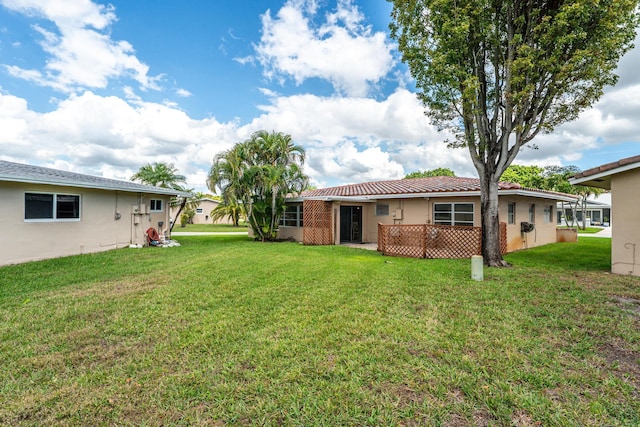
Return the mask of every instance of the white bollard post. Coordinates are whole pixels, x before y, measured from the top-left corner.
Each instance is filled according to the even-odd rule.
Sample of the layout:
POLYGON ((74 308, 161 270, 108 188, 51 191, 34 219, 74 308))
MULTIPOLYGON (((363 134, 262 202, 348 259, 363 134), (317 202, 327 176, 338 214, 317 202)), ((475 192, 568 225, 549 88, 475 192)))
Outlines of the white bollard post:
POLYGON ((483 281, 483 257, 479 255, 475 255, 471 257, 471 279, 478 281, 483 281))

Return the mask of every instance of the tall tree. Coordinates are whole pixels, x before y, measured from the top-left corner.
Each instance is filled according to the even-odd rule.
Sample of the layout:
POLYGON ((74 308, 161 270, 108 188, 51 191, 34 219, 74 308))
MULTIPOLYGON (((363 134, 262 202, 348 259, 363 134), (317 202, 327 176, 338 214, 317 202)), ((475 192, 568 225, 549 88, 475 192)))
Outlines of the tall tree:
POLYGON ((179 174, 177 169, 172 163, 154 162, 153 164, 148 163, 140 168, 131 178, 132 181, 137 181, 149 185, 165 188, 183 191, 186 184, 186 176, 179 174))
MULTIPOLYGON (((180 174, 177 168, 172 163, 154 162, 153 164, 149 163, 140 167, 140 168, 131 178, 132 181, 136 181, 144 184, 181 191, 189 191, 184 188, 186 184, 186 177, 180 174)), ((172 230, 182 211, 188 203, 189 198, 185 197, 178 197, 171 200, 172 206, 180 206, 170 226, 170 230, 172 230)))
POLYGON ((454 171, 448 168, 438 168, 431 170, 419 171, 415 171, 408 174, 403 179, 420 178, 429 177, 446 176, 455 177, 454 171))
POLYGON ((290 135, 278 132, 257 131, 247 140, 216 156, 208 177, 207 184, 212 191, 216 188, 220 189, 225 204, 242 203, 248 222, 256 238, 263 241, 276 239, 278 223, 284 211, 286 195, 299 193, 305 189, 309 179, 302 171, 305 155, 303 148, 294 144, 290 135))
POLYGON ((420 91, 418 95, 434 123, 441 128, 448 128, 455 136, 451 146, 466 146, 480 179, 483 252, 485 264, 492 266, 507 266, 501 255, 499 242, 498 185, 501 176, 524 146, 531 143, 540 132, 550 132, 558 125, 576 118, 580 112, 592 105, 602 95, 604 86, 616 84, 617 78, 614 71, 620 58, 632 45, 638 20, 637 12, 638 0, 585 1, 581 0, 388 0, 393 3, 391 31, 420 91))

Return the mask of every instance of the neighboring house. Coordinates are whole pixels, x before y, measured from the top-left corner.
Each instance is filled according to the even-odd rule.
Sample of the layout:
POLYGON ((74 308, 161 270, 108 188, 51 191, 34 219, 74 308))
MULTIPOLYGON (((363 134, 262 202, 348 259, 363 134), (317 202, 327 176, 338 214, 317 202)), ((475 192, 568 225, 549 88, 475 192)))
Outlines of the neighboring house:
POLYGON ((188 193, 129 182, 4 161, 0 161, 0 227, 2 234, 0 249, 0 265, 115 249, 133 244, 142 245, 146 244, 146 229, 155 228, 160 235, 168 233, 170 199, 174 196, 188 196, 188 193))
MULTIPOLYGON (((610 193, 604 193, 596 196, 591 196, 587 198, 586 209, 587 226, 595 225, 598 226, 609 226, 611 223, 611 197, 610 193)), ((558 203, 557 208, 557 217, 558 225, 572 225, 571 217, 573 210, 567 203, 558 203), (564 204, 564 215, 562 215, 562 207, 564 204)), ((580 201, 575 212, 577 223, 581 225, 582 221, 583 211, 580 201)))
POLYGON ((593 168, 582 172, 569 179, 570 184, 581 185, 606 189, 611 191, 612 221, 612 243, 612 273, 640 276, 640 198, 637 191, 640 186, 640 156, 635 156, 593 168))
MULTIPOLYGON (((195 214, 192 219, 192 224, 214 224, 211 218, 211 213, 220 203, 220 201, 208 198, 204 198, 199 200, 195 209, 195 214)), ((233 224, 232 220, 227 216, 215 221, 215 224, 233 224)), ((171 207, 171 218, 174 219, 179 207, 171 207)), ((176 218, 177 226, 178 228, 180 223, 180 218, 176 218)))
MULTIPOLYGON (((298 197, 288 199, 285 212, 279 228, 279 237, 305 242, 305 230, 317 229, 321 235, 321 244, 335 244, 355 242, 378 242, 378 224, 426 224, 481 227, 480 184, 479 179, 454 177, 434 177, 363 183, 306 191, 298 197)), ((506 252, 556 242, 556 204, 560 201, 575 202, 576 197, 567 194, 524 188, 518 184, 499 183, 499 217, 501 222, 506 223, 506 252), (535 223, 535 230, 528 232, 522 232, 522 223, 535 223)))

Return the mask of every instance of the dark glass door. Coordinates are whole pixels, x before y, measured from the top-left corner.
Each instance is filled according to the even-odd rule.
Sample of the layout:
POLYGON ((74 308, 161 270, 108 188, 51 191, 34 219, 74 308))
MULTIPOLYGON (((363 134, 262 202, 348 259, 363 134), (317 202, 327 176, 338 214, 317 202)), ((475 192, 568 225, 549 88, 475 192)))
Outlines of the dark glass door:
POLYGON ((359 206, 340 206, 340 242, 362 242, 362 208, 359 206))

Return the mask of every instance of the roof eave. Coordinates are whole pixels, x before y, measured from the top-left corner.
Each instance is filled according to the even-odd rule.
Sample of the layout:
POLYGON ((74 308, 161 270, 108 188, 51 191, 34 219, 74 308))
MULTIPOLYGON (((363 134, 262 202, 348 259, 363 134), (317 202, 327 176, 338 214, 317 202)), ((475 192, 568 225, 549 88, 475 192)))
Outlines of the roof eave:
POLYGON ((29 178, 24 177, 6 176, 0 176, 0 181, 7 182, 16 182, 32 184, 49 185, 54 185, 64 187, 86 188, 93 189, 139 193, 159 194, 172 196, 189 197, 191 194, 187 192, 163 188, 157 187, 150 187, 131 188, 111 186, 92 184, 61 181, 29 178))

